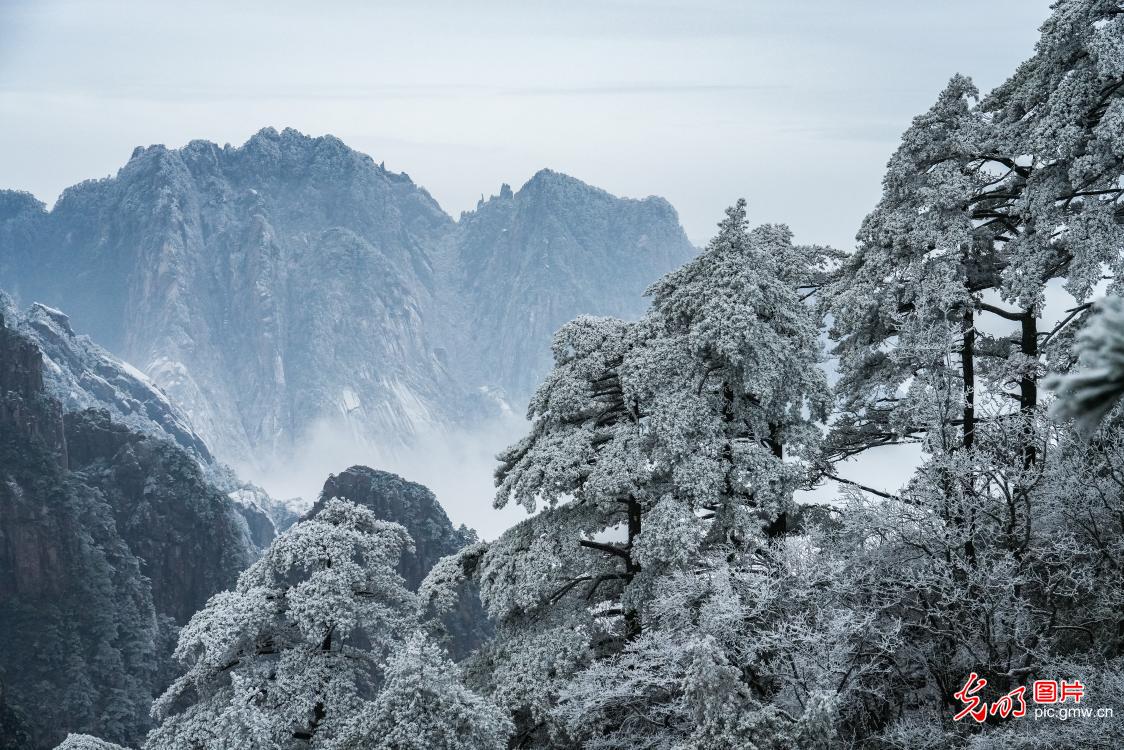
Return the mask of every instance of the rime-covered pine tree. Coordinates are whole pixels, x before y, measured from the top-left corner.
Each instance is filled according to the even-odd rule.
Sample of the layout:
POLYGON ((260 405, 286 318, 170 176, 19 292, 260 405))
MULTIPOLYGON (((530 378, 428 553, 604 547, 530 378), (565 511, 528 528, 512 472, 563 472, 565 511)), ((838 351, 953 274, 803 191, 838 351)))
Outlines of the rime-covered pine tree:
POLYGON ((461 682, 457 668, 439 646, 417 633, 392 654, 385 670, 385 681, 377 697, 357 712, 341 739, 332 746, 334 750, 505 750, 513 726, 506 714, 488 700, 467 689, 461 682))
POLYGON ((776 225, 747 230, 744 201, 728 210, 718 234, 699 257, 652 287, 650 314, 634 324, 605 318, 581 318, 561 328, 554 341, 556 366, 530 402, 531 434, 500 456, 497 503, 517 502, 537 513, 473 556, 472 567, 489 611, 498 622, 497 639, 481 658, 489 664, 490 691, 513 711, 524 740, 562 744, 579 741, 552 712, 560 692, 575 675, 638 641, 655 617, 648 609, 674 575, 696 570, 705 560, 730 554, 752 557, 766 548, 768 536, 782 533, 793 490, 802 483, 819 438, 814 422, 824 418, 829 400, 820 361, 817 312, 805 298, 820 281, 832 253, 824 248, 793 246, 789 229, 776 225))
POLYGON ((1059 397, 1052 410, 1057 417, 1075 419, 1085 433, 1092 433, 1102 420, 1124 397, 1124 298, 1112 296, 1105 299, 1090 322, 1080 333, 1075 347, 1079 356, 1079 370, 1053 379, 1050 385, 1057 390, 1059 397))
POLYGON ((236 589, 216 595, 183 629, 174 655, 187 669, 155 704, 152 712, 160 723, 145 742, 145 750, 329 747, 375 685, 381 661, 390 649, 401 647, 413 627, 414 599, 395 570, 399 555, 411 542, 402 526, 377 520, 369 510, 334 498, 315 517, 298 523, 282 536, 240 577, 236 589))
POLYGON ((981 152, 982 122, 971 106, 977 91, 968 79, 958 76, 952 80, 929 111, 915 119, 888 165, 882 200, 863 223, 856 251, 846 260, 836 282, 827 290, 826 301, 834 317, 833 333, 840 362, 839 392, 842 413, 833 426, 831 457, 844 458, 873 446, 928 439, 937 450, 971 445, 975 423, 976 293, 993 285, 987 240, 976 238, 968 204, 989 180, 975 153, 981 152))
MULTIPOLYGON (((1048 366, 1064 367, 1073 361, 1068 342, 1094 285, 1105 275, 1119 278, 1121 161, 1113 119, 1124 104, 1119 3, 1075 0, 1057 3, 1033 58, 978 105, 968 80, 956 77, 931 111, 917 119, 889 164, 883 198, 864 225, 859 246, 828 295, 841 362, 844 412, 830 442, 835 459, 890 442, 920 441, 923 463, 899 497, 858 498, 843 515, 854 604, 901 623, 902 643, 880 692, 897 696, 896 705, 873 706, 863 722, 875 727, 897 712, 896 723, 878 732, 891 744, 942 748, 955 734, 939 727, 967 674, 974 671, 989 680, 988 700, 1052 672, 1075 676, 1083 664, 1098 663, 1107 675, 1119 674, 1118 617, 1106 614, 1117 592, 1108 569, 1118 570, 1120 535, 1104 521, 1119 512, 1119 491, 1106 467, 1114 461, 1120 435, 1107 429, 1092 445, 1075 439, 1071 426, 1051 424, 1043 413, 1039 383, 1048 366), (1078 302, 1047 329, 1041 324, 1050 286, 1063 286, 1078 302)), ((992 747, 1031 747, 1013 730, 988 736, 992 747)))
MULTIPOLYGON (((1043 359, 1064 359, 1069 324, 1088 307, 1087 297, 1106 273, 1119 285, 1124 227, 1119 220, 1124 165, 1119 146, 1119 123, 1124 111, 1124 30, 1119 3, 1102 0, 1070 0, 1057 4, 1033 55, 1010 79, 974 106, 977 91, 966 78, 956 76, 931 110, 916 119, 888 166, 882 200, 863 225, 858 248, 829 296, 839 345, 844 418, 838 422, 833 443, 837 456, 934 432, 943 448, 971 447, 979 409, 1018 411, 1029 421, 1038 405, 1043 359), (1047 286, 1058 278, 1078 302, 1056 326, 1040 331, 1047 286), (985 337, 980 327, 1008 326, 1011 333, 985 337)), ((1028 431, 1024 450, 1033 461, 1034 440, 1028 431)))

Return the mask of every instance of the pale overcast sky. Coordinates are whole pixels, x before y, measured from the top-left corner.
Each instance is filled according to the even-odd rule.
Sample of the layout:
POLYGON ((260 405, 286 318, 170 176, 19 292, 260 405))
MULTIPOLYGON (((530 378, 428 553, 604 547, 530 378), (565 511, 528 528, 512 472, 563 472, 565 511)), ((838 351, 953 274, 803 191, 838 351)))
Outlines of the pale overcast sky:
POLYGON ((50 205, 67 184, 115 173, 136 145, 180 146, 195 138, 239 144, 264 125, 333 135, 422 184, 454 216, 507 181, 517 188, 542 166, 562 171, 623 196, 663 195, 675 205, 693 242, 703 243, 726 205, 745 195, 755 221, 788 221, 802 241, 829 242, 849 248, 862 217, 877 198, 884 164, 911 117, 927 108, 952 73, 970 74, 984 90, 997 84, 1031 53, 1039 26, 1048 13, 1048 0, 779 0, 643 2, 629 0, 377 2, 355 0, 179 2, 147 0, 0 0, 0 187, 30 190, 50 205))

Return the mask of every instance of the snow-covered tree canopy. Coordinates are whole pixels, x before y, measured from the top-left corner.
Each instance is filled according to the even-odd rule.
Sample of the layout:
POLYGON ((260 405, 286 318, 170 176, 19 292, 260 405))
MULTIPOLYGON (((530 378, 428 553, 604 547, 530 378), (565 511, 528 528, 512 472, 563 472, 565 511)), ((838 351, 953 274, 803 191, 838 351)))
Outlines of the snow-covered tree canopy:
POLYGON ((1124 21, 1119 3, 1102 0, 1065 0, 1044 25, 1035 55, 983 101, 968 78, 955 76, 930 110, 915 120, 889 164, 882 199, 859 233, 859 246, 828 295, 840 360, 844 412, 831 442, 831 454, 842 457, 875 445, 913 440, 927 433, 944 447, 972 441, 979 407, 1027 412, 1037 405, 1042 356, 1065 359, 1072 323, 1087 309, 1093 288, 1107 275, 1113 288, 1122 283, 1124 160, 1119 131, 1124 104, 1124 21), (1056 278, 1075 299, 1075 305, 1052 327, 1039 331, 1047 290, 1056 278), (1010 335, 984 335, 996 320, 1016 328, 1010 335))
POLYGON ((65 740, 55 748, 57 750, 127 750, 121 746, 87 735, 72 734, 67 736, 65 740))
POLYGON ((1080 371, 1054 378, 1050 385, 1059 391, 1059 399, 1055 402, 1053 411, 1058 417, 1076 419, 1085 434, 1094 431, 1100 422, 1124 397, 1124 298, 1112 296, 1105 299, 1087 327, 1082 330, 1075 347, 1079 355, 1080 371))
POLYGON ((413 544, 402 525, 378 520, 369 509, 333 497, 314 515, 284 532, 240 578, 236 589, 218 595, 183 629, 175 655, 187 670, 154 705, 153 713, 161 722, 145 742, 145 750, 306 748, 328 750, 439 748, 446 750, 501 750, 512 730, 508 718, 493 703, 462 686, 459 669, 419 629, 417 602, 396 570, 400 554, 413 544))
POLYGON ((777 462, 787 444, 798 456, 815 450, 818 434, 813 421, 824 418, 830 404, 824 375, 819 368, 818 317, 799 292, 826 262, 828 249, 793 247, 787 227, 769 226, 747 231, 744 202, 739 202, 720 226, 719 234, 699 257, 650 288, 653 304, 647 317, 634 323, 602 318, 581 318, 561 328, 554 341, 556 367, 530 402, 531 434, 500 456, 497 505, 515 501, 533 511, 540 500, 553 507, 565 498, 623 519, 622 501, 631 498, 649 509, 669 494, 690 502, 692 508, 714 510, 736 498, 763 506, 785 495, 799 478, 777 462))
POLYGON ((236 589, 219 594, 184 627, 174 655, 187 670, 154 705, 154 715, 162 722, 144 745, 149 750, 198 747, 214 748, 289 747, 300 741, 317 748, 336 735, 376 681, 380 660, 393 648, 401 645, 413 624, 414 599, 395 570, 400 552, 411 543, 402 526, 377 520, 368 510, 347 502, 332 500, 313 518, 297 524, 273 543, 261 558, 240 576, 236 589))
MULTIPOLYGON (((1124 156, 1113 114, 1123 106, 1124 71, 1117 62, 1124 33, 1119 2, 1067 0, 1057 3, 1033 58, 983 100, 967 77, 955 76, 930 110, 916 119, 889 163, 882 200, 862 225, 858 245, 825 295, 840 363, 840 410, 827 441, 825 465, 886 444, 918 442, 921 464, 902 491, 875 499, 854 490, 842 518, 841 551, 854 574, 853 593, 862 593, 860 570, 873 571, 879 583, 857 606, 901 627, 902 639, 882 691, 896 697, 896 708, 871 706, 861 724, 840 726, 862 738, 871 730, 891 746, 938 747, 967 745, 967 728, 946 718, 967 675, 974 672, 988 681, 988 701, 1054 673, 1073 676, 1083 664, 1118 675, 1122 648, 1112 629, 1120 627, 1117 586, 1112 581, 1121 564, 1121 527, 1105 520, 1119 514, 1121 493, 1107 466, 1114 463, 1121 437, 1119 424, 1107 423, 1091 443, 1079 439, 1074 425, 1049 420, 1040 383, 1046 374, 1073 366, 1073 333, 1082 326, 1095 286, 1121 283, 1124 156), (1075 300, 1063 313, 1047 318, 1049 303, 1065 289, 1075 300)), ((1085 365, 1093 371, 1061 381, 1081 396, 1107 395, 1108 351, 1094 356, 1085 337, 1085 365)), ((989 747, 1045 747, 1016 727, 988 737, 989 747)), ((1095 746, 1116 729, 1100 725, 1072 746, 1095 746)), ((1106 411, 1086 403, 1080 413, 1106 411)))
POLYGON ((353 718, 340 741, 332 746, 335 750, 504 750, 512 730, 511 723, 506 714, 489 701, 462 686, 457 669, 439 647, 417 633, 391 656, 385 670, 385 682, 377 697, 353 718))
POLYGON ((638 322, 584 316, 564 326, 554 339, 555 367, 530 402, 531 434, 499 456, 497 505, 516 502, 537 513, 487 547, 474 566, 485 603, 500 628, 489 657, 495 660, 494 690, 515 711, 526 711, 530 726, 566 733, 547 718, 564 678, 641 636, 649 605, 668 575, 694 569, 707 549, 720 548, 751 554, 784 529, 793 491, 807 480, 830 402, 825 376, 820 368, 819 318, 812 299, 835 256, 828 248, 795 246, 788 228, 770 225, 748 230, 744 201, 737 202, 720 225, 718 235, 697 258, 650 288, 650 312, 638 322), (542 648, 561 647, 568 655, 552 667, 542 648), (509 670, 525 670, 537 659, 547 671, 514 678, 509 670), (526 632, 528 627, 552 635, 544 640, 526 632))

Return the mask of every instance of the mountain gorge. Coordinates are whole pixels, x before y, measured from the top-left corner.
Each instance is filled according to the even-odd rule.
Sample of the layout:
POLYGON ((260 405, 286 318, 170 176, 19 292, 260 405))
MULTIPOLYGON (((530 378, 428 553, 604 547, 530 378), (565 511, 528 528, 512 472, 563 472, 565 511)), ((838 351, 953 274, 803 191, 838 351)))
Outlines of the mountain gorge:
POLYGON ((643 288, 695 252, 665 200, 622 200, 567 176, 544 169, 517 192, 507 187, 456 222, 410 177, 390 171, 335 139, 264 129, 238 148, 196 140, 181 149, 139 148, 117 175, 68 188, 50 211, 27 194, 0 192, 0 285, 24 303, 39 302, 67 310, 80 330, 145 372, 182 410, 219 459, 242 465, 289 453, 309 431, 326 422, 352 438, 392 450, 428 431, 475 425, 510 404, 518 409, 550 363, 549 338, 560 324, 580 313, 632 316, 643 310, 643 288))
MULTIPOLYGON (((0 292, 0 643, 0 734, 22 750, 53 747, 67 732, 88 732, 134 745, 151 726, 148 707, 177 674, 171 659, 179 629, 216 593, 231 588, 239 575, 284 530, 300 519, 290 507, 251 485, 237 485, 230 470, 216 462, 183 413, 148 379, 70 327, 68 317, 38 303, 23 314, 0 292)), ((402 523, 413 540, 397 566, 408 587, 415 590, 437 560, 477 540, 472 529, 454 526, 430 489, 388 473, 357 466, 329 477, 318 502, 305 516, 313 519, 329 499, 339 497, 369 508, 378 519, 402 523)), ((443 621, 450 654, 462 659, 492 632, 474 587, 466 587, 443 621)))

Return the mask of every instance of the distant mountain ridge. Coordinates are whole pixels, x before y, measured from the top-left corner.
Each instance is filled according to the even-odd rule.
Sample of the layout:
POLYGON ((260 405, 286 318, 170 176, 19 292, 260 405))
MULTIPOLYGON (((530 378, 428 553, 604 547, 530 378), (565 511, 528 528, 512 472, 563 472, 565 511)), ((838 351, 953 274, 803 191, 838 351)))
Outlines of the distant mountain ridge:
POLYGON ((520 403, 528 398, 552 364, 549 344, 555 331, 578 314, 610 315, 627 318, 638 317, 646 307, 642 296, 648 285, 685 262, 694 251, 680 228, 674 208, 663 198, 651 197, 640 200, 619 198, 567 175, 546 169, 538 171, 518 192, 503 184, 500 193, 461 217, 455 239, 454 268, 448 280, 452 287, 447 296, 460 302, 461 325, 452 337, 455 360, 478 368, 471 373, 476 385, 497 386, 520 403), (488 352, 487 357, 473 357, 473 351, 488 352))
POLYGON ((359 439, 393 448, 428 430, 475 424, 509 403, 519 408, 550 363, 549 338, 557 327, 577 314, 639 315, 644 287, 694 254, 672 207, 663 199, 624 200, 559 173, 542 170, 517 192, 508 188, 455 221, 409 176, 391 172, 331 136, 317 137, 265 128, 239 148, 195 140, 181 149, 139 148, 116 176, 69 187, 51 211, 27 194, 0 191, 0 285, 26 304, 37 302, 65 309, 86 333, 123 359, 134 363, 182 409, 206 444, 223 461, 242 462, 291 450, 303 435, 325 421, 359 439))

